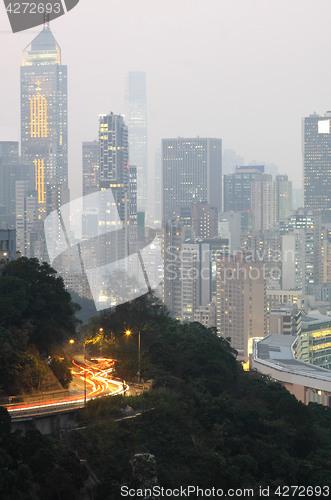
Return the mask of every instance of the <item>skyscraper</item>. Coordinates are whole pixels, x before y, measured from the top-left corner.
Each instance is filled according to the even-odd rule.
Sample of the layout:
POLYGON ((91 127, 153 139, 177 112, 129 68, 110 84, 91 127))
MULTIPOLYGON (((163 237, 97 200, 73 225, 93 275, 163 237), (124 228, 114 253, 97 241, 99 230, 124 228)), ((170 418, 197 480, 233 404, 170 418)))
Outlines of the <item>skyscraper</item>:
POLYGON ((146 96, 146 76, 144 72, 137 71, 135 72, 129 72, 126 78, 126 97, 128 109, 128 120, 129 160, 130 164, 137 166, 137 182, 138 204, 138 211, 147 211, 148 175, 147 144, 147 119, 146 96))
POLYGON ((67 117, 67 67, 61 64, 61 50, 50 29, 47 22, 42 31, 23 52, 23 64, 21 68, 21 153, 24 161, 34 164, 35 170, 35 188, 37 192, 39 216, 43 219, 46 214, 46 187, 49 182, 68 185, 68 165, 67 150, 68 146, 67 117))
MULTIPOLYGON (((232 174, 224 176, 224 212, 235 211, 242 213, 241 224, 243 230, 252 230, 252 184, 255 181, 272 181, 271 175, 264 174, 264 167, 260 165, 256 165, 252 166, 245 166, 237 167, 236 172, 232 174)), ((253 204, 259 207, 260 200, 256 199, 253 204)))
MULTIPOLYGON (((116 231, 116 242, 109 246, 107 253, 106 260, 110 261, 123 259, 128 255, 129 249, 130 196, 130 169, 128 161, 128 129, 121 115, 117 115, 111 114, 99 116, 99 136, 100 158, 100 191, 111 188, 117 212, 121 221, 123 231, 116 231)), ((98 224, 102 223, 103 214, 100 206, 99 215, 100 219, 98 224)))
POLYGON ((331 112, 327 111, 323 117, 315 113, 303 119, 303 191, 304 207, 321 210, 323 214, 329 218, 331 217, 331 130, 330 126, 331 116, 331 112))
POLYGON ((289 216, 292 210, 292 182, 288 180, 288 175, 276 175, 276 181, 277 211, 276 220, 283 220, 289 216))
POLYGON ((90 142, 83 142, 82 147, 82 163, 83 185, 83 197, 94 192, 98 191, 99 187, 99 145, 98 141, 94 141, 90 142))
POLYGON ((190 208, 191 204, 196 203, 207 203, 212 207, 222 210, 222 139, 202 138, 197 137, 192 139, 176 138, 178 139, 162 139, 162 177, 163 181, 162 192, 163 197, 162 204, 162 221, 172 220, 174 212, 180 208, 190 208))

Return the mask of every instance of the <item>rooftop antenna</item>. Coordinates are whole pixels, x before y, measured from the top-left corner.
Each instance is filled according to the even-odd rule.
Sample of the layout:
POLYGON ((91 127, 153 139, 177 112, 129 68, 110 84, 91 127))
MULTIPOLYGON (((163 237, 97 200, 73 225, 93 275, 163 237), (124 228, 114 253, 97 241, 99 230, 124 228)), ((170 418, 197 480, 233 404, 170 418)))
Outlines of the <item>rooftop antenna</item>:
POLYGON ((49 13, 45 12, 44 13, 44 28, 50 28, 49 15, 49 13))

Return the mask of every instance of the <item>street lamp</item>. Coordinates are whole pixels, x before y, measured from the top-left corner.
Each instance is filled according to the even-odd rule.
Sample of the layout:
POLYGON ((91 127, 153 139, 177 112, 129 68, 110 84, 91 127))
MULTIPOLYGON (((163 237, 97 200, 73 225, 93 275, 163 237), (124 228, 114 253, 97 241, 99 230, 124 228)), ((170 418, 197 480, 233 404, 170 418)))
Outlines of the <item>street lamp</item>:
MULTIPOLYGON (((84 407, 86 407, 87 400, 86 391, 86 370, 85 366, 86 358, 86 350, 85 352, 86 341, 83 341, 83 347, 84 371, 84 407)), ((76 341, 72 339, 70 339, 69 342, 71 344, 72 344, 76 341)))
POLYGON ((103 338, 103 328, 100 327, 99 329, 100 341, 100 359, 102 355, 102 350, 101 335, 103 338))
MULTIPOLYGON (((140 330, 138 333, 138 384, 140 387, 140 352, 141 354, 140 345, 140 330)), ((129 330, 127 330, 126 333, 127 336, 129 336, 134 332, 132 332, 129 330)))

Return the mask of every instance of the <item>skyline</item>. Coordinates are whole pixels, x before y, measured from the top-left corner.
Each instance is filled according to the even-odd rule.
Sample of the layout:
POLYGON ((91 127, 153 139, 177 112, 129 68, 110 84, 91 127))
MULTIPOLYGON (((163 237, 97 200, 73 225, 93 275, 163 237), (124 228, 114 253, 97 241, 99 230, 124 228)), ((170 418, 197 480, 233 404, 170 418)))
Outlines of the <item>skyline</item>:
MULTIPOLYGON (((68 65, 69 149, 69 185, 74 199, 81 195, 82 142, 97 139, 98 129, 98 115, 111 112, 125 114, 125 75, 131 71, 146 71, 149 174, 153 170, 155 150, 160 147, 161 139, 179 137, 215 137, 223 139, 223 150, 231 149, 244 158, 247 165, 250 161, 276 164, 280 174, 287 173, 295 188, 301 188, 302 169, 301 120, 315 111, 322 116, 331 106, 326 84, 331 70, 327 68, 328 18, 331 11, 331 5, 323 0, 317 5, 307 1, 293 0, 290 5, 284 0, 276 3, 259 0, 224 0, 215 5, 212 1, 182 0, 178 5, 173 2, 142 0, 139 4, 133 0, 123 2, 115 1, 110 5, 103 0, 94 0, 91 16, 91 1, 81 0, 74 10, 51 22, 51 29, 61 47, 63 64, 68 65), (104 33, 108 40, 104 44, 104 33)), ((0 37, 2 66, 6 77, 1 79, 1 98, 0 115, 0 140, 19 140, 19 71, 24 47, 41 31, 42 26, 15 34, 11 33, 5 10, 0 18, 0 37)), ((153 188, 153 180, 150 175, 149 189, 153 188)))

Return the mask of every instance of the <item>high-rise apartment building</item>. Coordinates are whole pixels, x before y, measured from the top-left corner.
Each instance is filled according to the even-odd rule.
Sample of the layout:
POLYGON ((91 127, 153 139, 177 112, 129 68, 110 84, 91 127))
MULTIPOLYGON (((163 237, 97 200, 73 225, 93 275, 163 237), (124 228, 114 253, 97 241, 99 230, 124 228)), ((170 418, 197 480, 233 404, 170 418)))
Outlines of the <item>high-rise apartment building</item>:
POLYGON ((240 357, 247 360, 252 351, 253 339, 264 337, 267 333, 267 305, 266 284, 263 271, 263 264, 255 262, 247 262, 243 255, 226 258, 219 258, 217 261, 217 284, 216 307, 216 319, 218 335, 231 339, 231 346, 237 350, 240 357))
POLYGON ((206 203, 196 203, 191 206, 191 221, 193 229, 194 238, 213 238, 217 236, 218 232, 218 212, 216 208, 211 207, 206 203))
POLYGON ((276 211, 277 209, 276 217, 276 221, 283 220, 289 216, 292 210, 292 182, 288 180, 288 175, 276 175, 276 211))
POLYGON ((146 94, 146 77, 145 72, 137 71, 129 72, 126 78, 126 96, 128 111, 128 118, 127 122, 128 128, 129 154, 129 163, 137 167, 137 182, 138 204, 138 211, 146 211, 148 207, 148 165, 147 142, 147 117, 146 94))
POLYGON ((47 22, 42 31, 23 52, 23 64, 21 68, 21 152, 23 161, 33 164, 35 169, 35 188, 37 192, 39 214, 42 219, 46 216, 46 186, 50 183, 55 183, 68 185, 68 135, 67 112, 67 67, 61 64, 61 50, 52 33, 47 22))
POLYGON ((82 142, 82 164, 83 186, 83 196, 90 194, 99 190, 99 145, 98 141, 94 141, 90 142, 82 142))
POLYGON ((161 151, 159 148, 155 153, 154 182, 155 180, 154 201, 154 222, 156 227, 160 227, 161 221, 161 212, 162 200, 161 187, 162 183, 161 170, 161 151))
POLYGON ((29 192, 29 185, 28 181, 16 181, 16 250, 21 253, 21 256, 30 257, 34 257, 34 250, 31 246, 30 237, 30 233, 38 219, 38 200, 35 192, 29 192))
POLYGON ((181 320, 182 308, 182 285, 181 274, 182 264, 181 253, 182 245, 185 240, 185 229, 182 224, 174 222, 162 223, 162 255, 164 268, 163 291, 163 301, 165 305, 171 312, 174 318, 181 320))
POLYGON ((331 119, 331 113, 329 110, 323 117, 315 113, 307 117, 303 118, 303 179, 303 193, 304 207, 317 210, 321 210, 323 215, 329 218, 331 217, 331 131, 330 123, 331 119))
POLYGON ((181 249, 181 283, 182 287, 181 294, 182 303, 181 320, 190 322, 194 321, 194 316, 196 309, 200 306, 206 306, 210 303, 212 295, 211 265, 212 261, 211 256, 211 248, 210 244, 204 243, 183 243, 181 249))
POLYGON ((162 221, 172 220, 174 212, 180 208, 188 208, 195 203, 207 203, 221 211, 222 207, 222 139, 202 138, 191 138, 162 139, 162 221))
POLYGON ((264 179, 256 179, 251 182, 251 204, 250 209, 252 225, 252 231, 266 231, 273 226, 276 220, 276 194, 275 185, 269 175, 265 175, 264 179))

